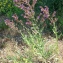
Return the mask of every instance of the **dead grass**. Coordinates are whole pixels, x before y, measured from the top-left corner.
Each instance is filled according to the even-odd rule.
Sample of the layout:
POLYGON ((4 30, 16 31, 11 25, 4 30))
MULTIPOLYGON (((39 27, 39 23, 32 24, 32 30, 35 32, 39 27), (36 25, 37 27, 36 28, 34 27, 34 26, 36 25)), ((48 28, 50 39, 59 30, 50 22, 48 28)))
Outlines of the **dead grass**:
MULTIPOLYGON (((16 44, 16 41, 12 39, 12 40, 9 40, 5 42, 6 43, 4 48, 0 50, 0 63, 2 62, 2 63, 12 63, 12 61, 8 60, 7 56, 10 56, 13 57, 13 56, 16 56, 16 51, 18 51, 19 50, 21 54, 21 55, 24 55, 26 51, 30 50, 26 46, 23 46, 21 45, 21 46, 19 46, 16 44)), ((59 54, 57 56, 54 57, 55 59, 59 59, 58 63, 63 63, 63 44, 62 41, 58 41, 58 46, 59 46, 59 54)), ((53 44, 55 40, 54 38, 52 39, 52 38, 48 39, 48 38, 45 38, 46 39, 46 41, 49 41, 46 43, 46 46, 47 46, 46 49, 47 49, 47 48, 50 44, 53 44)), ((38 57, 34 59, 36 63, 36 60, 38 60, 37 63, 39 60, 42 60, 42 59, 39 59, 39 57, 38 57)), ((52 57, 48 59, 51 59, 51 61, 53 60, 51 58, 52 58, 52 57)), ((19 56, 16 57, 19 58, 19 56)), ((6 39, 6 38, 5 38, 6 39)), ((52 62, 51 63, 52 63, 52 62)))
MULTIPOLYGON (((19 52, 19 50, 21 55, 25 57, 27 57, 27 55, 25 55, 25 53, 30 51, 29 47, 26 46, 26 44, 25 45, 20 44, 20 45, 17 45, 18 42, 15 41, 14 39, 10 39, 5 37, 8 33, 7 31, 6 34, 4 33, 5 36, 4 36, 4 38, 2 38, 0 39, 0 46, 1 46, 1 44, 4 44, 5 47, 2 48, 0 48, 0 63, 14 63, 12 62, 13 61, 8 59, 8 56, 12 57, 17 56, 17 59, 20 59, 20 56, 16 54, 17 50, 19 52), (3 42, 1 43, 1 42, 3 42), (4 43, 5 43, 5 44, 4 43)), ((61 40, 61 41, 58 41, 59 54, 55 55, 52 56, 48 59, 49 63, 51 63, 54 62, 55 60, 58 60, 58 62, 57 63, 63 63, 63 41, 61 40)), ((48 50, 48 46, 52 44, 53 45, 55 43, 56 39, 50 36, 46 37, 46 36, 44 38, 47 43, 46 42, 45 49, 47 49, 48 50)), ((43 58, 39 56, 36 56, 33 58, 34 63, 42 63, 43 58)))

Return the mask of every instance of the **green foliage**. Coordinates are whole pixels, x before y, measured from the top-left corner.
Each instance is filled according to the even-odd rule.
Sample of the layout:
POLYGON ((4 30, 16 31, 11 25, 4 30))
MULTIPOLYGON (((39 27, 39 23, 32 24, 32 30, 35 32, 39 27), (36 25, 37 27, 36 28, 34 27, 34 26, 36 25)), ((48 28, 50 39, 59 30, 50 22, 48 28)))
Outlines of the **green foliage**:
POLYGON ((0 22, 0 30, 3 30, 8 28, 8 27, 3 20, 0 22))
POLYGON ((7 17, 11 19, 12 19, 12 16, 15 12, 18 16, 19 14, 19 18, 23 12, 23 11, 14 5, 13 0, 0 0, 0 15, 2 15, 6 14, 7 17))
POLYGON ((9 11, 13 9, 14 5, 13 7, 13 0, 0 0, 0 15, 5 14, 9 11))
MULTIPOLYGON (((10 19, 12 19, 12 15, 16 13, 18 16, 20 20, 22 18, 21 15, 23 12, 22 10, 14 5, 13 0, 0 0, 0 14, 1 16, 4 15, 8 17, 10 19)), ((7 28, 3 21, 1 21, 0 25, 0 29, 2 29, 2 30, 7 28)))
POLYGON ((19 19, 22 19, 21 14, 25 13, 23 12, 24 11, 19 8, 15 6, 14 5, 13 10, 8 11, 6 14, 7 17, 11 19, 12 19, 12 15, 16 13, 18 15, 19 19))
MULTIPOLYGON (((21 32, 21 34, 24 41, 30 47, 31 53, 33 52, 34 54, 31 55, 37 54, 36 55, 38 54, 41 55, 41 57, 43 57, 45 60, 48 59, 53 53, 55 51, 55 52, 59 52, 57 51, 58 50, 58 46, 57 46, 58 43, 57 41, 55 43, 49 46, 48 46, 49 49, 47 50, 45 48, 47 43, 48 43, 45 41, 44 40, 42 36, 42 32, 39 30, 39 27, 36 25, 32 27, 31 27, 32 33, 30 31, 28 28, 24 27, 24 29, 26 29, 27 34, 25 34, 21 32), (34 52, 35 50, 36 52, 34 52), (54 47, 53 47, 54 46, 54 47), (55 50, 56 50, 56 51, 55 50)), ((57 33, 56 33, 57 31, 56 31, 56 25, 54 31, 56 33, 55 36, 56 36, 56 40, 57 40, 57 33)), ((43 29, 42 29, 43 30, 43 29)))

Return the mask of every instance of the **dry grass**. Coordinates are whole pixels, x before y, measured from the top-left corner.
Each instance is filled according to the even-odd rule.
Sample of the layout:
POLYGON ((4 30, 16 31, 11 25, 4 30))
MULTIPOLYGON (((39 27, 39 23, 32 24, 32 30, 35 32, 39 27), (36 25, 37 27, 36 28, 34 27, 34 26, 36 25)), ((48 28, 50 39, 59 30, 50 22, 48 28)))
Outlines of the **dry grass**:
MULTIPOLYGON (((4 48, 0 50, 0 63, 12 63, 12 60, 8 60, 8 56, 12 57, 17 56, 18 59, 20 59, 19 55, 16 55, 16 51, 20 51, 21 55, 23 56, 23 55, 25 56, 27 55, 24 55, 25 53, 26 52, 30 51, 29 50, 29 48, 25 46, 19 45, 19 46, 15 43, 18 43, 16 41, 12 39, 13 40, 7 40, 5 43, 5 47, 4 48)), ((51 61, 48 61, 52 63, 53 59, 58 60, 59 59, 58 63, 63 63, 63 51, 62 53, 63 49, 63 44, 60 40, 58 46, 59 44, 59 54, 58 55, 54 55, 48 59, 51 61)), ((46 46, 46 50, 47 48, 50 44, 54 44, 55 39, 53 38, 54 39, 50 38, 51 39, 45 38, 47 42, 48 41, 45 46, 46 46)), ((39 57, 35 57, 33 58, 35 62, 40 63, 37 61, 42 61, 43 58, 42 58, 38 56, 39 57)), ((6 39, 6 38, 5 37, 5 39, 6 39)))

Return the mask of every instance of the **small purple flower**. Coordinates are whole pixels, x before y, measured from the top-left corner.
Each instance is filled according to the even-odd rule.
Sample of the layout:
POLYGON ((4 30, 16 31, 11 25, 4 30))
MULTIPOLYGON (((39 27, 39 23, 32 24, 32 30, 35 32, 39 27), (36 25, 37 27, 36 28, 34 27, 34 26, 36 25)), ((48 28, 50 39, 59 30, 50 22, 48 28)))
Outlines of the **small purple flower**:
POLYGON ((5 20, 4 20, 6 25, 7 25, 11 22, 9 21, 11 20, 7 19, 5 20))
POLYGON ((26 24, 27 25, 31 25, 32 24, 31 21, 27 21, 26 24))
POLYGON ((22 4, 18 7, 24 10, 25 6, 22 4))
POLYGON ((39 20, 42 14, 41 12, 37 18, 39 20))
POLYGON ((18 16, 15 14, 11 17, 15 18, 13 19, 17 21, 18 20, 18 16))
POLYGON ((41 11, 43 14, 44 19, 45 18, 49 18, 50 14, 49 13, 49 9, 46 5, 44 9, 41 5, 40 7, 41 11))
POLYGON ((15 28, 14 22, 12 20, 12 22, 8 19, 6 19, 5 22, 6 26, 7 24, 11 29, 15 28))

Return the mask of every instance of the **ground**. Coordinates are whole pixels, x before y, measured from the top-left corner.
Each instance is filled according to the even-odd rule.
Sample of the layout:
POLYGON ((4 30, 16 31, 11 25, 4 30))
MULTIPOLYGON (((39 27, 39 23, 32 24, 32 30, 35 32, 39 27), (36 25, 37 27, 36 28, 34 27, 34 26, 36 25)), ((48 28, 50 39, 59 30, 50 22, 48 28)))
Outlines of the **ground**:
MULTIPOLYGON (((16 47, 16 43, 18 43, 13 39, 6 38, 4 35, 5 38, 2 38, 0 39, 0 62, 4 62, 2 63, 7 62, 9 63, 11 61, 8 61, 7 57, 8 55, 13 56, 15 56, 16 55, 14 51, 17 50, 15 51, 20 50, 21 50, 21 54, 25 54, 23 53, 26 52, 27 48, 27 46, 23 45, 22 44, 16 47), (26 47, 26 50, 24 50, 24 47, 26 47), (3 60, 1 60, 2 59, 3 57, 3 60), (3 42, 3 43, 2 44, 2 42, 3 42), (3 46, 4 46, 4 47, 3 48, 3 46)), ((63 40, 59 40, 58 43, 59 52, 58 57, 60 59, 60 63, 63 63, 63 40)), ((54 38, 50 36, 46 37, 47 36, 44 37, 45 41, 49 42, 46 44, 47 46, 55 42, 55 38, 54 38)), ((5 36, 5 33, 1 33, 4 34, 5 36)), ((7 33, 7 32, 6 31, 6 33, 7 33)))

